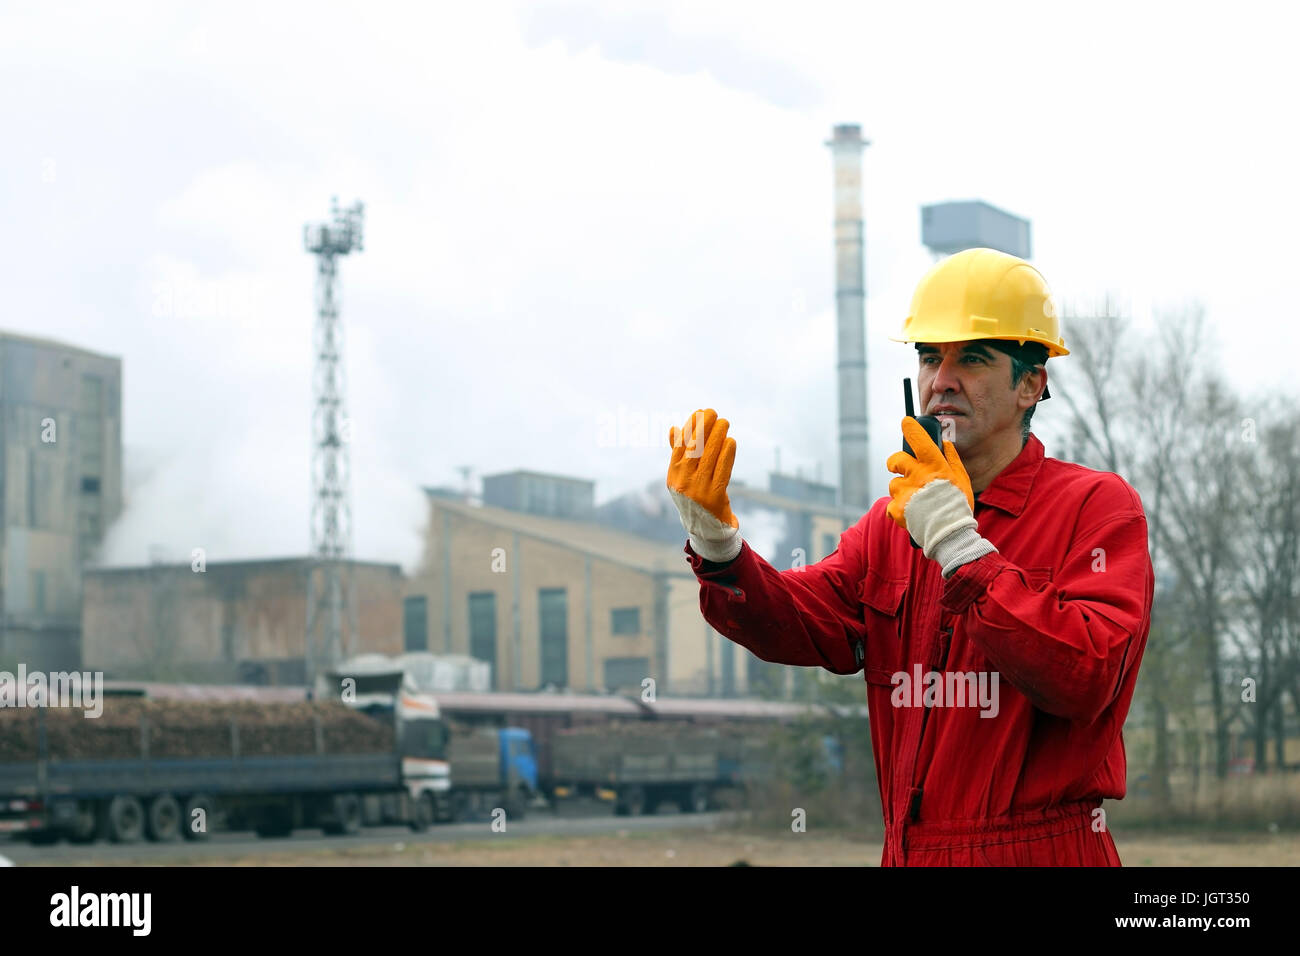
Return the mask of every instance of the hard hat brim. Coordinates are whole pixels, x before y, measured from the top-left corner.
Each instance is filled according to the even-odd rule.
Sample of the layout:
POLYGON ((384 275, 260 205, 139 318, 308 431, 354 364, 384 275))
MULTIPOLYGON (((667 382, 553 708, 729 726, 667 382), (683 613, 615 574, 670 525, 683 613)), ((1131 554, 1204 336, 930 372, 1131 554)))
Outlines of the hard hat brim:
POLYGON ((1059 343, 1033 337, 1025 337, 1014 335, 996 335, 978 334, 962 335, 958 334, 941 340, 931 340, 908 337, 888 336, 889 340, 906 344, 931 342, 936 345, 945 342, 960 342, 986 340, 1015 341, 1020 343, 1035 342, 1044 346, 1048 351, 1048 357, 1058 357, 1070 354, 1069 350, 1059 343))

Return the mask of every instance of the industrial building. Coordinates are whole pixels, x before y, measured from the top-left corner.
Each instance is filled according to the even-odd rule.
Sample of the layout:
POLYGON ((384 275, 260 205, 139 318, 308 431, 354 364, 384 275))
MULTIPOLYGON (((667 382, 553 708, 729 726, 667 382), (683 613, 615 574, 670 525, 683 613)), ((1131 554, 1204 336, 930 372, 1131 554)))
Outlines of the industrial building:
POLYGON ((66 670, 81 667, 80 635, 83 564, 92 558, 107 529, 122 509, 121 360, 59 342, 0 332, 0 442, 3 512, 0 528, 0 662, 22 662, 34 670, 66 670))
MULTIPOLYGON (((403 612, 405 649, 469 655, 492 664, 492 687, 498 691, 535 690, 549 686, 587 692, 641 690, 647 677, 653 679, 656 693, 709 696, 789 693, 791 669, 766 664, 715 632, 699 614, 699 585, 684 554, 685 534, 665 492, 647 508, 641 495, 594 508, 592 482, 531 472, 486 476, 482 506, 477 506, 444 489, 427 489, 430 512, 423 564, 408 583, 403 612), (593 515, 595 521, 555 516, 557 511, 571 515, 593 515), (623 516, 636 515, 635 528, 621 527, 623 516)), ((744 526, 770 530, 768 544, 753 542, 779 567, 815 563, 835 548, 847 523, 832 505, 737 488, 731 501, 744 526)))
POLYGON ((592 692, 641 687, 644 678, 653 678, 657 693, 707 693, 724 683, 735 659, 698 614, 698 587, 680 548, 580 521, 488 505, 476 506, 431 492, 424 559, 407 586, 403 607, 404 649, 468 655, 491 664, 494 690, 536 690, 547 686, 592 692))
MULTIPOLYGON (((85 573, 82 622, 84 669, 103 670, 108 678, 120 679, 295 685, 306 683, 305 639, 307 634, 308 576, 315 563, 310 557, 211 563, 198 570, 191 564, 89 569, 85 573)), ((342 574, 352 576, 361 646, 344 648, 346 655, 365 653, 396 654, 402 652, 401 619, 402 574, 399 565, 352 561, 343 563, 342 574)))

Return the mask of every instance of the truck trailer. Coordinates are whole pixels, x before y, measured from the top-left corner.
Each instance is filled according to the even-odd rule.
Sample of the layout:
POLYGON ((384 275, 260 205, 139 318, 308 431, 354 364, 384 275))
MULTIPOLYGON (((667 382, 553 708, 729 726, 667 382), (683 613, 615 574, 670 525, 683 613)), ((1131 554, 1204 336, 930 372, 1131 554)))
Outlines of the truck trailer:
POLYGON ((49 708, 0 709, 0 831, 25 834, 35 842, 110 840, 114 842, 204 840, 214 828, 251 829, 263 836, 285 836, 297 828, 319 827, 331 834, 351 834, 366 825, 405 824, 418 831, 452 814, 445 725, 433 698, 403 692, 399 675, 348 675, 350 693, 333 698, 287 703, 154 700, 125 694, 106 697, 102 716, 88 719, 80 711, 49 708))
POLYGON ((729 796, 738 794, 745 784, 770 772, 767 730, 760 728, 729 726, 701 726, 650 722, 611 726, 599 729, 576 728, 555 733, 551 743, 552 791, 555 798, 592 797, 613 801, 617 815, 652 813, 665 801, 677 804, 682 811, 700 813, 715 808, 729 796))

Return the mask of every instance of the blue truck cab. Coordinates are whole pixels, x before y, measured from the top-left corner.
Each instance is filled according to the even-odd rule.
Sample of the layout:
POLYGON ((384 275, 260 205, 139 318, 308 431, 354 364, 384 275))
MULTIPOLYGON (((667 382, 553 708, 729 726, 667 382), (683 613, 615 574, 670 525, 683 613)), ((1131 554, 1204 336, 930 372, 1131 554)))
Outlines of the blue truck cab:
POLYGON ((530 794, 538 793, 538 764, 534 741, 531 734, 527 729, 516 727, 501 728, 499 733, 502 779, 514 790, 521 784, 525 786, 530 794))

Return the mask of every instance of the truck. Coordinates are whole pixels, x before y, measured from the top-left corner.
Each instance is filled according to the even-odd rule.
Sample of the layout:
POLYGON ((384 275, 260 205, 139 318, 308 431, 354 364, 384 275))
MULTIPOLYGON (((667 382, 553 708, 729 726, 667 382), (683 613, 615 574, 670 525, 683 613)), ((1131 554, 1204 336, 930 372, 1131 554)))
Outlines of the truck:
POLYGON ((637 724, 614 724, 601 728, 575 728, 557 732, 552 739, 551 762, 554 784, 552 790, 555 799, 586 797, 614 801, 616 815, 635 815, 655 812, 661 802, 675 802, 683 812, 706 812, 737 792, 746 784, 771 772, 765 729, 739 726, 699 726, 648 722, 637 724))
POLYGON ((453 724, 449 728, 448 753, 451 781, 452 818, 456 820, 481 819, 497 807, 504 808, 511 819, 524 819, 530 804, 543 803, 538 781, 538 763, 534 741, 527 729, 516 727, 492 728, 453 724))
POLYGON ((288 703, 156 700, 130 695, 107 696, 99 719, 87 719, 81 712, 50 708, 0 709, 0 831, 21 834, 40 844, 64 837, 79 843, 104 838, 114 842, 203 840, 217 827, 252 830, 264 837, 289 835, 296 828, 319 827, 331 834, 353 834, 366 825, 405 824, 418 831, 451 815, 449 763, 446 754, 446 728, 433 698, 404 692, 400 673, 354 673, 332 676, 353 682, 345 696, 288 703))

